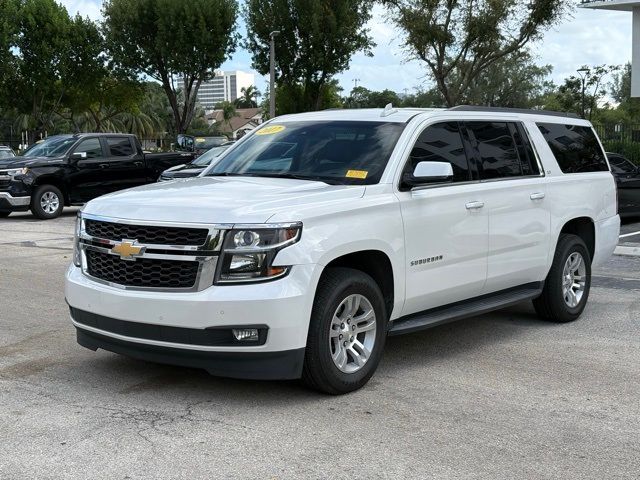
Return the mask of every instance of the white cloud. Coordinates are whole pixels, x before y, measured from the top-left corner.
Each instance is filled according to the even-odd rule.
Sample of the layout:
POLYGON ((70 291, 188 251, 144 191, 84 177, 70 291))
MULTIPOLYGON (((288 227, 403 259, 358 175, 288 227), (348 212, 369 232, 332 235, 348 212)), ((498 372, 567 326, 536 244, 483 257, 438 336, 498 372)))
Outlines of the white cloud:
POLYGON ((57 1, 66 7, 70 15, 74 16, 78 13, 84 17, 88 17, 94 20, 101 19, 101 0, 59 0, 57 1))

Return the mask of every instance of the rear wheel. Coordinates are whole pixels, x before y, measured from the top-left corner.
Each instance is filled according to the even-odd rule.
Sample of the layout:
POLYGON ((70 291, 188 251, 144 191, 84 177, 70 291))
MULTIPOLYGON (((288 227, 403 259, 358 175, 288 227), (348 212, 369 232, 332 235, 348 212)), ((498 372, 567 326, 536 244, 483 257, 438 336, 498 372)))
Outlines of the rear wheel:
POLYGON ((586 305, 590 291, 591 277, 591 259, 587 248, 583 240, 575 235, 564 234, 560 236, 552 266, 548 275, 542 295, 533 302, 537 314, 542 318, 558 322, 569 322, 577 319, 582 313, 586 305))
POLYGON ((313 307, 310 325, 303 372, 303 382, 314 389, 334 395, 347 393, 358 389, 365 385, 374 373, 380 360, 386 338, 386 315, 384 299, 379 287, 371 277, 360 271, 346 268, 332 268, 322 275, 313 307))
POLYGON ((31 208, 33 215, 41 219, 52 219, 58 217, 62 212, 64 205, 64 201, 62 193, 57 187, 50 185, 42 185, 36 189, 32 197, 31 208))

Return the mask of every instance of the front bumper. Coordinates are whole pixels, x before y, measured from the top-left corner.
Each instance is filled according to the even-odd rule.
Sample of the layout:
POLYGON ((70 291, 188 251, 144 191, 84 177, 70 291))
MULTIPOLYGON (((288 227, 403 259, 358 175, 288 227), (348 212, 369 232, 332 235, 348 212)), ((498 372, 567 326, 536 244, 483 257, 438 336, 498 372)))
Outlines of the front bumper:
POLYGON ((108 336, 77 328, 77 342, 82 346, 94 351, 100 348, 112 352, 130 357, 152 362, 204 369, 213 375, 232 378, 263 380, 283 380, 300 378, 302 371, 305 348, 276 352, 208 352, 171 348, 167 348, 119 340, 108 336))
POLYGON ((304 351, 315 288, 321 269, 315 265, 295 265, 287 277, 268 283, 211 287, 199 292, 154 292, 125 290, 95 282, 83 274, 80 269, 72 265, 68 268, 65 290, 66 298, 71 309, 104 317, 112 322, 84 324, 81 316, 71 319, 78 332, 78 340, 81 345, 104 349, 140 358, 159 358, 153 361, 200 367, 218 375, 246 378, 296 378, 302 372, 296 362, 293 374, 289 369, 291 364, 279 371, 270 366, 271 359, 282 359, 287 362, 304 351), (247 327, 264 326, 267 332, 265 341, 259 345, 231 345, 202 340, 202 331, 247 327), (131 328, 109 331, 109 325, 131 322, 131 328), (239 372, 227 366, 230 358, 238 362, 239 372), (259 375, 254 375, 264 361, 266 370, 259 375), (251 366, 249 360, 255 360, 255 365, 251 366), (217 367, 219 358, 223 360, 217 367))
POLYGON ((0 211, 24 211, 28 210, 32 199, 28 196, 20 196, 14 197, 11 193, 7 192, 0 192, 0 211))

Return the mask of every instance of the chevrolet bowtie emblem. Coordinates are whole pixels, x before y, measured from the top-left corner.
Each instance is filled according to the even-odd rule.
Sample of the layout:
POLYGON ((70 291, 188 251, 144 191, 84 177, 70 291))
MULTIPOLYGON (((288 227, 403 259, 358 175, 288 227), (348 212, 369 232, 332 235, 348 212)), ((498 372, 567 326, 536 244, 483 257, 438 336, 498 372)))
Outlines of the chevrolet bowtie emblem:
POLYGON ((111 249, 111 253, 120 256, 124 260, 133 260, 137 257, 142 255, 147 247, 135 245, 137 242, 134 240, 123 240, 121 243, 117 244, 111 249))

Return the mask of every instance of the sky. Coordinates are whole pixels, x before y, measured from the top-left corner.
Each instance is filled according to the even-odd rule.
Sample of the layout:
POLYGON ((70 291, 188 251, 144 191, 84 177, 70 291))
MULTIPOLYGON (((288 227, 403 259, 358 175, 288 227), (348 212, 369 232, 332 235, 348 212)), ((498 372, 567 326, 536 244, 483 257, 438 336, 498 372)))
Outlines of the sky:
MULTIPOLYGON (((539 64, 553 66, 552 80, 560 83, 583 65, 614 64, 623 64, 631 60, 631 13, 576 8, 572 14, 559 25, 547 32, 542 40, 531 46, 539 64)), ((400 32, 387 20, 384 8, 376 7, 368 27, 376 45, 373 58, 358 53, 353 57, 349 69, 337 77, 345 92, 350 92, 357 79, 357 84, 373 90, 391 89, 399 93, 431 85, 426 69, 417 61, 405 61, 400 32)), ((101 0, 57 0, 65 5, 72 15, 79 13, 95 20, 101 17, 101 0)), ((220 69, 251 71, 251 59, 249 53, 240 48, 220 69)), ((263 93, 266 87, 266 78, 256 74, 256 85, 263 93)), ((246 34, 245 27, 241 24, 239 33, 246 34)))

